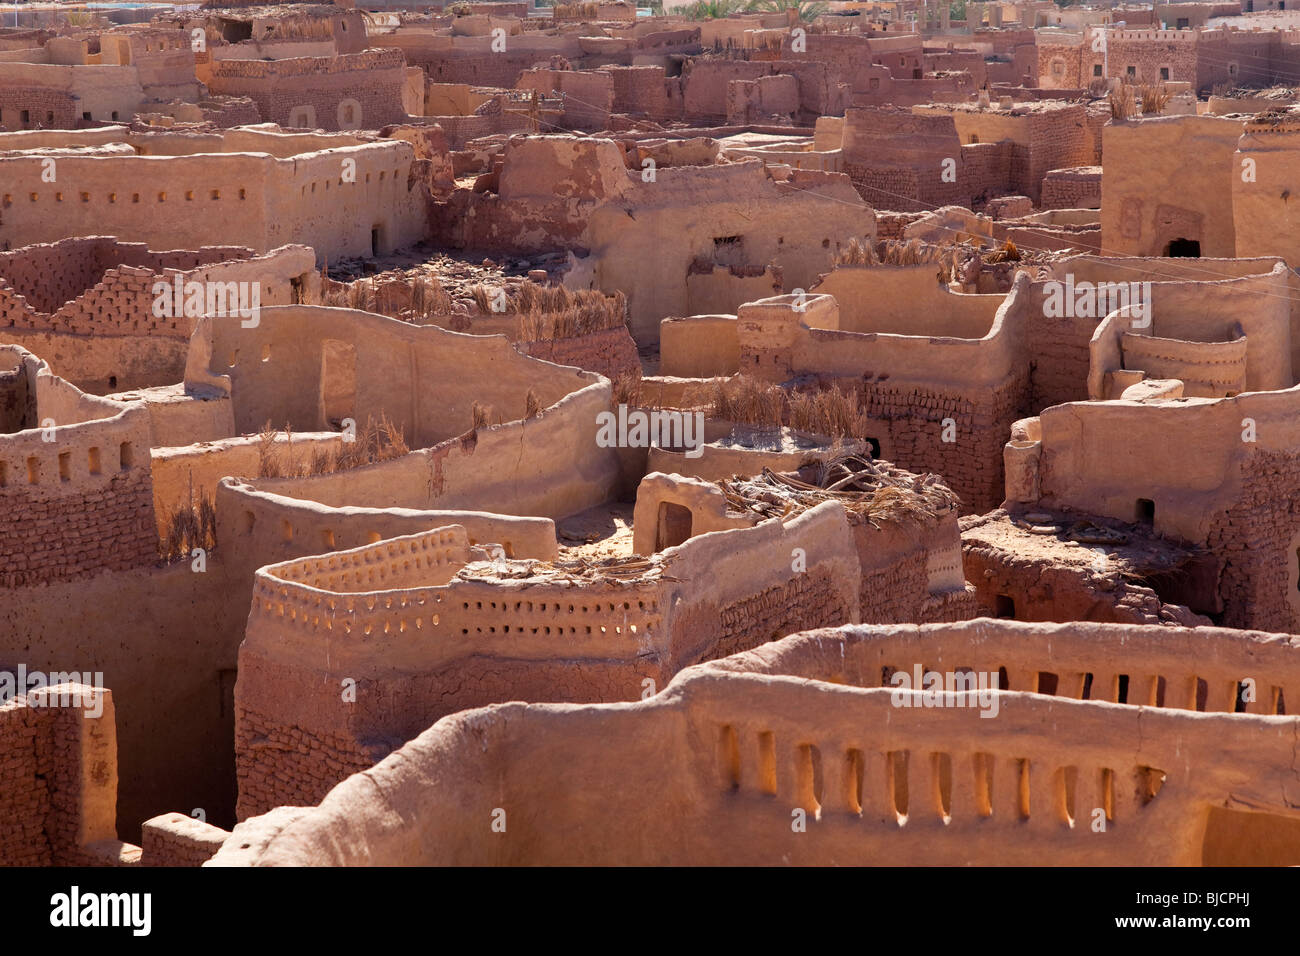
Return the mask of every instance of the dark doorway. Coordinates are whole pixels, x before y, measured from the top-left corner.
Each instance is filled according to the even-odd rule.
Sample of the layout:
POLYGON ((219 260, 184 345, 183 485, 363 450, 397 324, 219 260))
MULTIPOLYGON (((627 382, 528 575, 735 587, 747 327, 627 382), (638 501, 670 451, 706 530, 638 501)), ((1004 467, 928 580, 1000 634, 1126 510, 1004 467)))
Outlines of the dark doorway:
POLYGON ((1197 258, 1201 257, 1200 241, 1182 238, 1171 240, 1165 253, 1166 257, 1185 257, 1197 258))
POLYGON ((1149 525, 1154 525, 1155 505, 1153 500, 1138 498, 1136 505, 1136 519, 1138 523, 1149 525))
POLYGON ((1000 619, 1014 619, 1016 610, 1014 599, 1008 595, 998 594, 995 598, 995 616, 1000 619))
POLYGON ((691 511, 684 506, 662 501, 659 507, 655 552, 682 544, 691 537, 692 519, 691 511))

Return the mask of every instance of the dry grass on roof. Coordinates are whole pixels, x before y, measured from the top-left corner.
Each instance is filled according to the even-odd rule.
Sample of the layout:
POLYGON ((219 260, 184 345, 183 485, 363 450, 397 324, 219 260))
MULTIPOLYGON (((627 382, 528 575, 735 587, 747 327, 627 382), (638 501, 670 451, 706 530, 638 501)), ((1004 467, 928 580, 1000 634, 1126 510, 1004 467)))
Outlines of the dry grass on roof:
POLYGON ((719 482, 731 510, 738 513, 755 513, 764 518, 792 516, 827 501, 838 501, 853 515, 875 526, 925 523, 957 509, 959 498, 934 474, 917 475, 898 468, 889 463, 854 454, 846 454, 805 465, 796 476, 774 472, 766 468, 756 477, 737 477, 719 482))
POLYGON ((578 337, 624 326, 627 320, 626 296, 620 291, 609 296, 598 290, 572 290, 556 285, 543 285, 527 280, 509 289, 494 290, 479 284, 470 289, 480 314, 516 314, 520 316, 520 336, 523 341, 539 341, 578 337))
POLYGON ((187 504, 165 511, 162 530, 158 547, 160 561, 166 565, 193 557, 193 550, 199 548, 209 552, 216 547, 216 519, 215 504, 207 491, 200 489, 196 495, 192 488, 187 504))
POLYGON ((887 265, 902 266, 937 264, 952 268, 957 247, 949 245, 939 245, 923 242, 919 239, 903 240, 886 239, 877 241, 862 241, 855 237, 835 256, 834 265, 863 266, 887 265))
POLYGON ((285 441, 279 441, 279 432, 268 420, 258 437, 258 477, 270 478, 291 477, 305 477, 345 471, 405 456, 410 450, 405 441, 402 429, 381 412, 378 420, 369 415, 364 426, 357 428, 352 440, 326 445, 314 442, 308 449, 295 450, 291 428, 286 424, 283 430, 285 441))
POLYGON ((663 563, 653 558, 632 555, 600 558, 576 557, 546 561, 542 560, 473 562, 457 574, 458 578, 465 580, 485 580, 504 581, 530 579, 522 586, 539 585, 570 585, 575 587, 597 585, 628 586, 654 581, 673 581, 677 579, 663 573, 663 563))
POLYGON ((866 412, 854 390, 833 386, 812 391, 790 391, 745 375, 737 375, 729 380, 711 383, 703 399, 707 417, 740 424, 773 429, 785 426, 808 434, 836 439, 866 439, 871 431, 866 412))
POLYGON ((389 277, 374 277, 358 279, 349 283, 331 280, 323 269, 321 305, 346 308, 378 314, 415 324, 439 324, 455 311, 455 302, 442 287, 437 277, 428 273, 421 273, 408 279, 389 277))

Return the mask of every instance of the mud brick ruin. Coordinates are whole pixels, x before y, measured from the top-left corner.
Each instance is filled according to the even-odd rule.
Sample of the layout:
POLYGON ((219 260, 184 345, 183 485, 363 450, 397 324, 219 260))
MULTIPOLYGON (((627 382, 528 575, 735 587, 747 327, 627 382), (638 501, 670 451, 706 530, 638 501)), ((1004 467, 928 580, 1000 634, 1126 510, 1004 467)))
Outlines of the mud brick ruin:
POLYGON ((37 866, 959 864, 1300 865, 1300 796, 1293 768, 1300 676, 1300 260, 1291 200, 1300 201, 1300 41, 1280 4, 772 3, 436 3, 236 4, 79 12, 35 7, 0 29, 0 864, 37 866))

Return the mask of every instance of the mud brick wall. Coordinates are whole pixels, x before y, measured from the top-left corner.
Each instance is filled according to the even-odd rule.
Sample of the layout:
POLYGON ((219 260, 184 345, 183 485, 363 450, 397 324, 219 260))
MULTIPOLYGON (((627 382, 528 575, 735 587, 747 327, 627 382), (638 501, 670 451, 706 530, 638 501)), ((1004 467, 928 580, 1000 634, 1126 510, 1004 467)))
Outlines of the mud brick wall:
POLYGON ((1206 544, 1224 559, 1219 591, 1224 604, 1221 622, 1223 626, 1295 633, 1300 629, 1300 618, 1288 597, 1298 590, 1293 570, 1296 539, 1300 532, 1300 455, 1282 452, 1257 451, 1249 455, 1242 467, 1242 489, 1237 503, 1214 519, 1206 544))
MULTIPOLYGON (((455 581, 450 585, 408 590, 384 607, 333 589, 371 587, 401 583, 400 575, 409 573, 411 552, 394 551, 383 564, 352 555, 331 555, 317 563, 326 569, 303 579, 338 596, 325 599, 258 579, 235 691, 235 732, 239 819, 282 805, 310 805, 347 775, 369 767, 449 713, 505 700, 557 701, 634 700, 642 693, 641 677, 652 677, 661 687, 667 678, 655 653, 644 653, 649 636, 662 626, 658 583, 617 591, 540 585, 510 594, 495 582, 455 581), (347 635, 412 635, 421 658, 405 657, 400 667, 374 649, 331 665, 313 651, 299 658, 264 653, 259 638, 269 627, 277 645, 305 631, 312 647, 344 640, 339 654, 348 654, 347 635), (356 681, 355 700, 343 700, 341 680, 350 676, 356 681), (473 641, 474 652, 446 650, 463 640, 473 641), (549 650, 539 656, 536 641, 549 650)), ((450 550, 434 560, 445 568, 460 561, 450 550)))
POLYGON ((205 102, 200 104, 204 121, 209 122, 222 129, 227 129, 244 125, 254 125, 263 122, 261 115, 256 103, 249 97, 239 97, 223 102, 205 102))
MULTIPOLYGON (((86 489, 63 493, 53 453, 41 460, 41 483, 33 485, 12 466, 7 466, 4 486, 0 488, 0 587, 18 587, 71 579, 106 570, 123 570, 153 564, 157 558, 157 533, 147 447, 136 451, 145 458, 145 466, 116 474, 86 489)), ((118 449, 102 448, 105 466, 110 468, 118 449)), ((51 448, 68 451, 56 442, 51 448)), ((86 455, 84 449, 67 453, 86 455)))
MULTIPOLYGON (((1198 83, 1198 43, 1194 35, 1184 31, 1143 30, 1137 31, 1111 30, 1108 37, 1108 67, 1112 77, 1126 77, 1129 66, 1135 69, 1134 83, 1157 83, 1161 81, 1160 68, 1168 68, 1170 81, 1198 83)), ((1243 70, 1261 61, 1243 61, 1243 70)), ((1242 77, 1247 82, 1262 78, 1262 73, 1253 77, 1242 77)))
POLYGON ((406 51, 410 65, 422 67, 431 82, 465 84, 506 89, 513 89, 524 71, 533 68, 541 57, 533 51, 513 51, 507 48, 507 52, 463 55, 450 54, 445 50, 435 50, 424 53, 412 49, 406 51))
MULTIPOLYGON (((128 286, 135 288, 139 283, 127 283, 124 276, 105 275, 119 265, 148 270, 151 274, 166 269, 188 270, 219 262, 251 257, 256 253, 248 247, 218 246, 189 250, 150 251, 145 243, 120 242, 110 237, 68 238, 54 243, 38 244, 7 252, 0 252, 0 283, 5 283, 37 313, 55 313, 75 298, 89 292, 102 298, 106 292, 121 292, 128 286)), ((78 334, 106 333, 109 329, 101 327, 78 334)), ((90 312, 103 311, 91 305, 90 312)), ((72 321, 71 312, 62 321, 72 321)), ((39 329, 49 329, 50 325, 38 325, 39 329)), ((112 305, 108 299, 98 305, 112 305)))
POLYGON ((75 129, 80 118, 79 101, 68 92, 38 87, 0 87, 0 113, 3 117, 4 127, 12 131, 38 128, 75 129), (23 111, 27 111, 27 121, 23 122, 23 111))
POLYGON ((1009 141, 961 145, 961 157, 960 174, 974 204, 982 205, 994 197, 1011 192, 1014 144, 1009 141))
POLYGON ((613 380, 629 376, 640 377, 640 364, 635 344, 627 328, 623 327, 601 331, 584 336, 518 343, 517 348, 525 354, 561 365, 570 365, 596 372, 613 380))
POLYGON ((1028 372, 1017 373, 988 394, 971 398, 968 393, 948 393, 906 385, 895 386, 888 381, 858 383, 859 395, 869 418, 887 421, 891 440, 886 453, 897 466, 916 473, 936 472, 961 499, 961 514, 983 513, 997 507, 1005 497, 1002 455, 1013 422, 1024 416, 1023 410, 1028 394, 1028 372), (953 442, 941 441, 944 418, 954 419, 957 439, 953 442))
POLYGON ((1164 625, 1205 623, 1189 612, 1163 603, 1153 589, 1127 581, 1117 572, 1100 573, 1089 566, 1066 564, 1049 555, 1045 557, 1028 556, 1023 551, 1002 549, 981 539, 978 525, 963 536, 963 565, 975 611, 971 616, 997 617, 997 598, 1002 595, 1013 599, 1016 620, 1067 622, 1080 620, 1147 625, 1164 625))
POLYGON ((1095 137, 1084 106, 1031 115, 1029 119, 1030 141, 1026 180, 1015 190, 1039 202, 1043 180, 1049 171, 1093 164, 1095 154, 1095 137))
POLYGON ((670 117, 672 110, 666 89, 666 74, 664 68, 656 66, 631 66, 623 67, 607 66, 601 68, 610 74, 613 82, 613 111, 617 113, 643 114, 653 119, 664 119, 670 117))
MULTIPOLYGON (((114 244, 112 239, 91 237, 71 239, 56 243, 32 246, 0 254, 0 275, 17 294, 26 298, 29 306, 38 312, 51 313, 92 286, 103 273, 102 261, 106 247, 114 244)), ((24 197, 20 194, 15 198, 21 201, 24 197)))
POLYGON ((923 217, 926 213, 921 211, 909 212, 893 212, 876 209, 876 238, 880 240, 891 239, 898 240, 903 238, 905 228, 912 223, 923 217))
POLYGON ((357 679, 357 704, 342 704, 340 680, 241 656, 240 690, 236 705, 237 816, 241 820, 282 805, 312 805, 350 774, 367 769, 447 715, 513 698, 544 703, 638 700, 648 677, 662 688, 669 678, 656 659, 590 660, 515 658, 490 651, 479 657, 457 660, 423 673, 382 680, 357 679), (317 715, 330 706, 349 707, 350 734, 291 725, 246 702, 263 687, 312 704, 302 712, 317 715), (245 686, 257 685, 247 694, 245 686))
POLYGON ((918 548, 884 568, 864 569, 861 580, 860 595, 862 623, 913 623, 917 621, 920 607, 928 593, 928 579, 925 550, 918 548))
POLYGON ((158 317, 153 314, 154 296, 152 290, 154 282, 165 277, 143 268, 124 267, 107 271, 101 280, 82 295, 68 302, 51 315, 32 310, 24 300, 0 283, 0 327, 91 336, 150 334, 167 337, 188 339, 191 329, 187 317, 158 317))
MULTIPOLYGON (((83 788, 89 771, 115 773, 116 767, 84 767, 83 735, 98 735, 97 722, 84 717, 81 706, 29 706, 27 697, 21 696, 0 707, 0 866, 69 866, 102 864, 103 860, 85 852, 79 843, 83 827, 83 788)), ((111 712, 111 703, 106 703, 106 718, 111 712)))
POLYGON ((846 109, 843 129, 842 168, 852 179, 859 192, 873 207, 902 211, 918 211, 951 204, 970 206, 970 193, 962 167, 963 152, 952 115, 921 115, 903 111, 865 108, 846 109), (956 163, 954 182, 943 181, 948 159, 956 163))
POLYGON ((1037 47, 1038 65, 1038 76, 1040 80, 1056 88, 1070 88, 1087 87, 1094 78, 1091 71, 1092 58, 1083 56, 1084 50, 1090 50, 1091 38, 1085 33, 1085 42, 1080 44, 1054 44, 1039 42, 1037 47))
MULTIPOLYGON (((449 146, 456 148, 463 146, 472 140, 501 133, 512 133, 528 131, 530 125, 527 113, 508 111, 490 115, 449 116, 433 117, 445 133, 449 146)), ((542 132, 558 132, 547 127, 543 121, 542 132)))
POLYGON ((1074 401, 1087 401, 1087 379, 1090 365, 1089 342, 1098 325, 1098 319, 1083 317, 1048 317, 1040 310, 1032 314, 1025 328, 1027 349, 1030 356, 1030 383, 1027 412, 1034 415, 1049 406, 1074 401))
MULTIPOLYGON (((103 264, 107 267, 122 265, 147 268, 154 273, 169 269, 185 271, 221 262, 255 257, 256 253, 251 247, 231 246, 206 246, 196 250, 172 250, 155 252, 150 250, 142 243, 118 243, 114 249, 110 250, 103 264)), ((170 276, 161 277, 171 280, 170 276)))
POLYGON ((0 807, 0 866, 49 866, 52 862, 51 849, 45 829, 50 813, 50 795, 47 775, 51 751, 49 736, 52 724, 50 711, 30 708, 20 699, 0 706, 0 807))
POLYGON ((774 585, 752 596, 720 608, 718 614, 721 632, 712 652, 704 659, 712 660, 728 656, 803 630, 849 623, 847 610, 838 599, 835 586, 826 572, 819 573, 810 568, 808 573, 796 575, 783 585, 774 585))
POLYGON ((26 369, 21 367, 8 371, 0 371, 0 434, 10 433, 22 430, 35 424, 35 400, 29 385, 26 369))
POLYGON ((1093 138, 1094 143, 1093 158, 1090 162, 1091 165, 1102 165, 1102 153, 1103 131, 1110 118, 1109 110, 1098 109, 1094 108, 1088 110, 1085 122, 1093 138))
POLYGON ((973 619, 980 616, 989 616, 979 606, 975 589, 968 584, 964 589, 928 596, 918 615, 918 623, 947 623, 973 619))
POLYGON ((339 106, 345 100, 355 100, 361 108, 353 123, 360 128, 375 129, 405 119, 401 103, 405 61, 401 50, 373 49, 360 53, 343 55, 331 58, 305 57, 274 61, 226 59, 213 62, 209 87, 214 93, 251 98, 265 121, 288 125, 296 107, 311 105, 315 111, 315 125, 326 130, 340 129, 339 106))
POLYGON ((910 212, 930 211, 931 207, 921 196, 921 188, 916 170, 908 167, 865 166, 854 163, 845 162, 842 169, 851 179, 855 188, 864 201, 874 208, 910 212))
POLYGON ((142 828, 142 854, 140 862, 141 866, 182 867, 199 867, 220 849, 229 833, 202 821, 173 812, 145 821, 142 828))
POLYGON ((691 62, 683 73, 683 112, 686 121, 703 125, 725 121, 726 113, 728 84, 733 80, 754 80, 762 76, 771 75, 775 72, 771 63, 755 61, 721 60, 715 61, 697 60, 691 62))
POLYGON ((294 726, 285 726, 258 712, 237 703, 235 751, 238 792, 237 817, 242 820, 282 805, 304 806, 318 803, 339 781, 353 773, 367 769, 384 756, 385 752, 365 753, 351 737, 330 733, 316 733, 294 726))
POLYGON ((1041 209, 1054 209, 1101 208, 1101 167, 1088 166, 1049 171, 1043 181, 1040 205, 1041 209))
POLYGON ((564 111, 559 122, 565 127, 586 130, 603 130, 607 128, 614 98, 613 81, 609 74, 604 72, 585 72, 538 69, 525 72, 518 81, 517 88, 523 90, 535 90, 547 96, 563 95, 564 111))

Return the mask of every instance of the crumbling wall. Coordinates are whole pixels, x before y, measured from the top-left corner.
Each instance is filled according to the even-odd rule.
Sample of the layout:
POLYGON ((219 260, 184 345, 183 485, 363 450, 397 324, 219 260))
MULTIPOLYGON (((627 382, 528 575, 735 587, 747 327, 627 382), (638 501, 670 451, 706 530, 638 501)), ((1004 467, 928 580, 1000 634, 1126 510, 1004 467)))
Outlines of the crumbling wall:
POLYGON ((1300 524, 1300 455, 1288 450, 1263 450, 1247 457, 1243 463, 1237 499, 1213 517, 1206 544, 1223 558, 1223 570, 1219 588, 1224 604, 1222 623, 1231 627, 1275 630, 1291 632, 1300 627, 1300 602, 1296 597, 1300 568, 1296 561, 1300 524))
MULTIPOLYGON (((18 258, 0 262, 0 326, 7 340, 42 355, 57 356, 54 371, 83 389, 100 394, 176 382, 183 377, 195 317, 174 303, 172 292, 179 280, 183 290, 196 281, 206 290, 219 283, 223 291, 234 281, 257 287, 259 307, 292 303, 306 296, 314 276, 314 253, 305 247, 283 247, 257 258, 245 247, 207 247, 194 251, 151 252, 143 245, 96 238, 25 247, 8 254, 18 258), (76 262, 68 278, 49 279, 63 261, 76 262), (165 306, 160 308, 155 288, 160 281, 169 286, 165 306), (55 268, 37 268, 43 252, 52 253, 55 268), (18 284, 16 291, 8 286, 4 271, 8 268, 18 284), (35 304, 53 308, 42 312, 35 304)), ((228 308, 234 308, 238 300, 232 296, 228 308)))
POLYGON ((139 860, 139 850, 116 841, 115 820, 117 779, 116 740, 111 691, 82 684, 62 684, 54 688, 41 688, 0 704, 0 769, 6 784, 0 792, 0 866, 86 866, 123 864, 139 860))
POLYGON ((668 94, 666 73, 663 66, 604 66, 600 68, 611 76, 613 87, 613 111, 622 114, 644 115, 651 119, 662 120, 670 118, 675 112, 668 94))
POLYGON ((843 141, 843 168, 865 201, 874 208, 904 211, 921 211, 948 205, 971 206, 971 191, 962 168, 961 142, 951 115, 925 115, 897 110, 853 108, 846 110, 843 141))
POLYGON ((526 355, 560 365, 573 366, 602 375, 613 381, 628 377, 640 378, 641 368, 635 344, 625 326, 578 336, 517 342, 516 347, 526 355))
POLYGON ((599 71, 549 70, 535 69, 524 72, 516 86, 522 90, 535 90, 544 94, 562 94, 565 108, 560 121, 564 127, 581 130, 604 130, 608 128, 614 100, 613 78, 607 72, 599 71))
POLYGON ((229 833, 203 821, 173 812, 146 821, 143 827, 140 862, 142 866, 175 867, 198 867, 212 857, 222 846, 229 833))
POLYGON ((1088 166, 1051 170, 1046 175, 1043 181, 1040 205, 1042 209, 1068 208, 1072 209, 1081 208, 1101 209, 1101 184, 1102 170, 1100 166, 1088 166))

